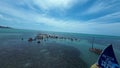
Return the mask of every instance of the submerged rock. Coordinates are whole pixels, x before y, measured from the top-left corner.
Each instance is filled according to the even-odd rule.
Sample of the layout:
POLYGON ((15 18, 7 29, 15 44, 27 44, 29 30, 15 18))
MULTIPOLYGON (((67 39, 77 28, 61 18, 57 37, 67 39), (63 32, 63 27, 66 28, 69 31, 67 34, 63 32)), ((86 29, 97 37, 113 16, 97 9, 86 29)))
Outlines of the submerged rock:
POLYGON ((21 40, 24 40, 22 37, 21 40))
POLYGON ((28 42, 32 42, 33 40, 34 39, 30 38, 29 37, 28 42))
POLYGON ((38 41, 37 41, 38 44, 42 42, 38 41))

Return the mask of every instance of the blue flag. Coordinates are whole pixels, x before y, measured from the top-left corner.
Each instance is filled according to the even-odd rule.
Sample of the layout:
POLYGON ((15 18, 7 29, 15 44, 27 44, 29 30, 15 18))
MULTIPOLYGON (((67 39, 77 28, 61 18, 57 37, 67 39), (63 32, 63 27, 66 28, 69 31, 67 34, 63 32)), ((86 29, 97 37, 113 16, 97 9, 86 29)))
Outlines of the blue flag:
POLYGON ((113 49, 112 45, 110 45, 105 49, 104 50, 100 56, 98 60, 98 65, 102 68, 120 68, 120 67, 116 59, 113 49))

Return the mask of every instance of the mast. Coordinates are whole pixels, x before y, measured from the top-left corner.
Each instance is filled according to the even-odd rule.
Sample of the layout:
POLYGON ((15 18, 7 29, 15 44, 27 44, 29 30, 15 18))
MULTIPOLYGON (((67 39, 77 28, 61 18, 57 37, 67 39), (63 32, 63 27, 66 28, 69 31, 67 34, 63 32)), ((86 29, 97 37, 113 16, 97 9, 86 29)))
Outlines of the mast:
POLYGON ((92 43, 92 50, 93 48, 95 38, 93 36, 92 43))

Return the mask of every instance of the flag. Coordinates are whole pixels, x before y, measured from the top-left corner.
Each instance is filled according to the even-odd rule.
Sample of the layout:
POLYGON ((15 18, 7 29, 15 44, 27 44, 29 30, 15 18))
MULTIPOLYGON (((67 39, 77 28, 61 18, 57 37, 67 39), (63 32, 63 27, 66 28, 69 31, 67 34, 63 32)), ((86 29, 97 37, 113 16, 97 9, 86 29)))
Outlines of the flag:
POLYGON ((120 68, 120 67, 115 56, 112 45, 110 45, 105 49, 104 50, 100 56, 98 60, 98 65, 102 68, 120 68))

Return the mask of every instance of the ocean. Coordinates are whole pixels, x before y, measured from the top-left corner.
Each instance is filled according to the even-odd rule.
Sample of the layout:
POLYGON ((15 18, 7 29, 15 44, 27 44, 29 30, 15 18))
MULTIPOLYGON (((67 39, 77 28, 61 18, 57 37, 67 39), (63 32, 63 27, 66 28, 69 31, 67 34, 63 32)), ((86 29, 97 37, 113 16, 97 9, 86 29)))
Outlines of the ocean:
POLYGON ((120 65, 120 36, 114 36, 100 35, 90 34, 72 33, 59 32, 41 31, 30 30, 16 29, 0 29, 0 68, 90 68, 91 65, 97 62, 99 55, 89 51, 89 48, 91 48, 93 40, 94 37, 94 47, 97 48, 103 49, 107 47, 109 44, 113 44, 114 51, 117 59, 120 65), (55 35, 63 37, 73 38, 80 39, 76 41, 72 41, 64 39, 48 39, 41 41, 40 45, 36 42, 38 41, 28 42, 28 38, 33 38, 39 33, 55 35))

